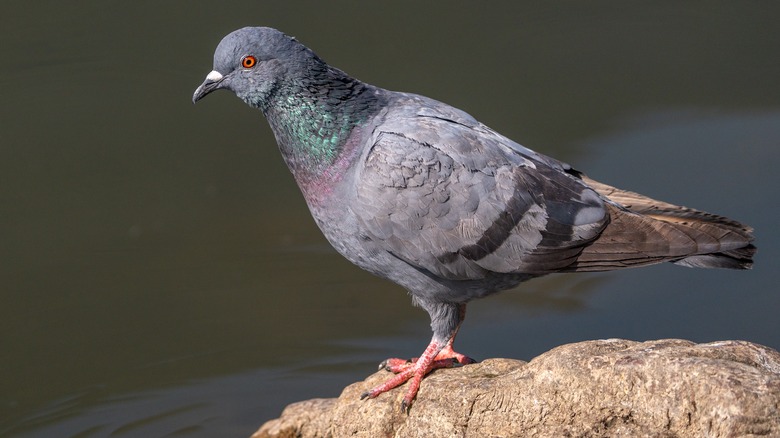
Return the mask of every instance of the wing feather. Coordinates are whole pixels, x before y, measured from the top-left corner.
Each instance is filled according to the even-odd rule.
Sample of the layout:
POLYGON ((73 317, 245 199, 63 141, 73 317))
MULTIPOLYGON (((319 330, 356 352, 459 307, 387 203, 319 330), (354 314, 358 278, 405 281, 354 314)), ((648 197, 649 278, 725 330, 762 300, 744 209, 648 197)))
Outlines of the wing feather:
POLYGON ((566 165, 535 153, 490 130, 463 113, 439 114, 429 107, 419 111, 401 116, 397 114, 376 128, 359 177, 356 213, 371 237, 387 251, 410 264, 446 279, 467 280, 483 278, 493 273, 548 273, 571 264, 583 247, 596 238, 609 220, 603 201, 594 191, 577 178, 565 172, 566 165))

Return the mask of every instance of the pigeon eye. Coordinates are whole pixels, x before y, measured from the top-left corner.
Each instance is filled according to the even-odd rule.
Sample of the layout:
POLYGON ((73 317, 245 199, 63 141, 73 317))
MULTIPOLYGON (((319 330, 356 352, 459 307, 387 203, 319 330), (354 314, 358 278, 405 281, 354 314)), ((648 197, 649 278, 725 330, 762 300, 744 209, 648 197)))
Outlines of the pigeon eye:
POLYGON ((241 63, 242 67, 247 68, 251 68, 255 66, 257 62, 257 61, 256 57, 249 55, 246 56, 241 59, 241 63))

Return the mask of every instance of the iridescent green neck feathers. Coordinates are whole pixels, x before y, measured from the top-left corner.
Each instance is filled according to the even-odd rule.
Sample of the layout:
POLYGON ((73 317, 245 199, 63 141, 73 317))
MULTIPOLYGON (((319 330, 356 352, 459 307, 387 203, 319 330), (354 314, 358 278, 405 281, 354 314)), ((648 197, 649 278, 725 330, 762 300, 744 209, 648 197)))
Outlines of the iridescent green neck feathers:
POLYGON ((338 70, 326 67, 322 70, 308 70, 309 76, 291 83, 279 82, 265 102, 249 103, 263 110, 274 133, 278 144, 287 164, 299 183, 316 178, 335 162, 342 152, 347 139, 355 127, 365 122, 378 111, 380 104, 377 89, 350 77, 338 70))

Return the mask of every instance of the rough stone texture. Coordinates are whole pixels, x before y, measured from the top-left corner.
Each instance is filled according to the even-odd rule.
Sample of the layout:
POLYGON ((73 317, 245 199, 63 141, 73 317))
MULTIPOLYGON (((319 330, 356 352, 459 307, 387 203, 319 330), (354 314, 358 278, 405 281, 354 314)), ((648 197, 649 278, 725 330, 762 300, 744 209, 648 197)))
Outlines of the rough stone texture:
POLYGON ((743 341, 725 341, 702 344, 681 340, 665 340, 641 342, 614 339, 583 342, 560 346, 528 362, 508 359, 492 359, 459 368, 437 370, 426 378, 408 415, 399 412, 404 389, 396 389, 371 400, 359 400, 360 393, 386 379, 389 372, 381 371, 346 388, 338 399, 315 399, 292 404, 285 409, 281 417, 264 424, 252 437, 517 437, 521 436, 558 437, 780 437, 780 353, 767 347, 743 341))

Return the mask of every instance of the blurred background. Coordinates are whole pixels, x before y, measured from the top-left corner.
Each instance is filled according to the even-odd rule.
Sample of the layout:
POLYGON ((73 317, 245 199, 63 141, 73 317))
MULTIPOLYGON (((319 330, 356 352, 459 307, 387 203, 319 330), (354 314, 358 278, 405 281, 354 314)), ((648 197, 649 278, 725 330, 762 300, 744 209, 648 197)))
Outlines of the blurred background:
POLYGON ((474 358, 507 357, 527 360, 560 344, 598 338, 719 340, 742 339, 780 348, 779 251, 780 79, 780 2, 489 2, 274 2, 42 2, 8 2, 0 19, 0 413, 0 437, 247 436, 291 402, 316 397, 335 397, 346 384, 368 377, 384 357, 416 357, 430 340, 428 315, 412 306, 403 289, 354 268, 331 249, 315 226, 262 116, 227 92, 216 93, 194 107, 189 99, 211 68, 213 49, 226 33, 247 25, 268 25, 295 36, 330 63, 367 82, 390 89, 419 93, 453 104, 523 145, 565 161, 600 181, 668 201, 739 219, 755 227, 759 250, 753 271, 696 270, 667 265, 615 273, 555 275, 531 281, 514 290, 473 303, 455 347, 474 358))

